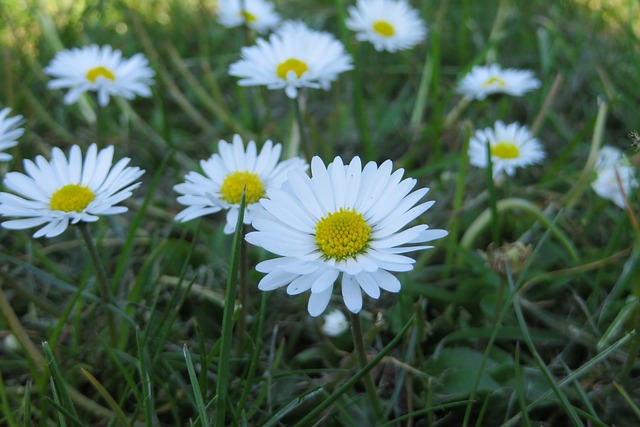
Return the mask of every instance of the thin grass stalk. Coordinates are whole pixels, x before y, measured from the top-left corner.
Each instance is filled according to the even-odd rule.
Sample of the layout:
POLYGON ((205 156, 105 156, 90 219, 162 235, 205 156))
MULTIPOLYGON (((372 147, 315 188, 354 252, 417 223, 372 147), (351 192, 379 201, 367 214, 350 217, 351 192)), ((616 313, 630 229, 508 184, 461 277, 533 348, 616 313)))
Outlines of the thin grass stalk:
MULTIPOLYGON (((247 281, 248 271, 247 244, 243 238, 241 241, 239 275, 238 281, 239 285, 239 314, 238 314, 236 331, 237 335, 237 347, 239 352, 241 352, 243 348, 246 331, 246 320, 249 302, 248 285, 247 281)), ((246 226, 242 223, 242 236, 246 235, 246 226)))
POLYGON ((3 420, 7 423, 8 427, 17 427, 17 421, 14 416, 13 412, 9 405, 9 402, 4 383, 2 379, 2 373, 0 370, 0 407, 4 415, 3 420))
POLYGON ((89 230, 88 225, 84 222, 80 222, 78 225, 79 230, 89 254, 90 259, 93 266, 95 275, 101 294, 106 313, 108 330, 109 330, 110 342, 112 346, 117 346, 117 331, 116 322, 113 313, 110 308, 112 304, 111 289, 101 260, 96 247, 89 230))
POLYGON ((355 121, 361 146, 364 162, 376 160, 376 155, 370 130, 367 122, 363 83, 365 79, 363 73, 364 54, 362 45, 361 43, 353 56, 355 64, 352 73, 353 96, 355 121))
POLYGON ((147 367, 150 367, 148 353, 140 336, 139 329, 136 328, 137 358, 138 356, 137 366, 140 377, 143 401, 141 403, 143 409, 146 427, 152 427, 156 425, 154 390, 147 367))
POLYGON ((32 410, 31 403, 31 392, 32 382, 28 380, 25 387, 25 392, 23 398, 23 427, 29 427, 32 425, 31 414, 32 410))
MULTIPOLYGON (((367 366, 367 356, 364 343, 361 323, 359 315, 349 312, 350 321, 354 344, 354 348, 359 365, 362 370, 367 366)), ((385 412, 376 387, 373 380, 371 373, 367 372, 363 377, 366 391, 369 397, 369 400, 373 408, 376 419, 381 420, 385 412)))
POLYGON ((501 244, 500 238, 501 232, 500 228, 501 221, 498 214, 497 203, 497 198, 494 180, 491 148, 488 141, 486 145, 487 149, 487 164, 486 171, 488 187, 489 201, 489 207, 491 215, 491 230, 492 240, 498 248, 501 244))
POLYGON ((226 288, 225 303, 221 335, 220 339, 222 343, 220 350, 218 369, 218 378, 216 386, 216 407, 214 421, 214 427, 222 427, 225 425, 228 396, 228 390, 230 379, 230 369, 231 349, 233 329, 233 320, 235 309, 236 296, 241 246, 242 245, 244 212, 246 201, 246 191, 243 189, 232 247, 230 264, 226 288))
POLYGON ((59 398, 60 405, 67 411, 68 411, 71 417, 77 418, 77 413, 74 405, 68 390, 61 371, 52 352, 48 342, 44 341, 42 345, 48 366, 51 374, 52 384, 54 386, 59 398))
POLYGON ((458 236, 460 232, 461 222, 460 214, 466 192, 466 179, 469 166, 469 159, 468 150, 472 131, 470 123, 466 123, 464 127, 464 142, 460 153, 459 168, 457 175, 456 185, 453 202, 453 216, 447 228, 449 231, 449 235, 447 239, 447 244, 445 262, 446 269, 444 277, 448 277, 453 266, 455 257, 459 258, 460 253, 458 250, 458 236))
POLYGON ((520 363, 520 343, 516 342, 515 352, 514 369, 514 377, 518 402, 523 419, 522 418, 522 423, 524 427, 530 427, 531 424, 526 407, 526 384, 523 383, 523 378, 520 363))
POLYGON ((198 411, 200 424, 203 427, 209 427, 209 421, 200 386, 187 344, 184 344, 183 349, 183 355, 186 363, 187 369, 193 392, 197 411, 198 411))
POLYGON ((98 393, 106 401, 108 405, 114 412, 119 425, 123 427, 132 427, 128 420, 124 412, 120 406, 106 388, 89 372, 82 368, 80 370, 83 375, 91 384, 98 393))
POLYGON ((414 316, 407 322, 396 336, 375 356, 361 369, 357 373, 344 383, 322 402, 313 409, 304 417, 296 423, 293 427, 305 427, 311 425, 311 423, 317 416, 331 405, 345 393, 349 390, 384 358, 402 339, 415 320, 414 316))

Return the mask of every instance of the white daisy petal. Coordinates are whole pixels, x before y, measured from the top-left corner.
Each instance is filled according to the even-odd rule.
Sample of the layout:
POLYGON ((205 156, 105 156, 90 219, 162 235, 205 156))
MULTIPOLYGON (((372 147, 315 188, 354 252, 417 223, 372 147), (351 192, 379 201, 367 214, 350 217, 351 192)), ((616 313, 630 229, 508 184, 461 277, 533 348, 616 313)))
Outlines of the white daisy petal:
POLYGON ((370 41, 376 50, 380 51, 385 50, 391 52, 409 49, 422 42, 427 37, 427 28, 416 10, 410 7, 407 1, 403 0, 358 0, 357 4, 348 8, 349 15, 345 23, 348 28, 356 32, 356 38, 361 41, 370 41))
POLYGON ((298 94, 298 89, 305 87, 327 89, 332 81, 336 80, 339 74, 353 68, 351 57, 347 54, 342 43, 329 33, 311 30, 304 23, 288 21, 281 26, 277 32, 271 35, 268 41, 264 39, 257 39, 256 45, 242 48, 241 53, 241 60, 230 65, 228 74, 240 78, 238 84, 242 86, 250 86, 263 85, 270 89, 284 89, 286 94, 290 98, 296 98, 298 94))
POLYGON ((228 28, 238 27, 244 25, 261 33, 264 33, 277 26, 280 21, 280 17, 274 10, 274 5, 268 1, 262 0, 220 0, 218 4, 217 14, 219 23, 228 28))
POLYGON ((421 244, 447 235, 445 230, 429 230, 427 225, 406 226, 431 207, 432 202, 418 203, 428 189, 419 189, 411 193, 417 181, 413 179, 402 179, 403 170, 393 172, 390 160, 380 165, 370 162, 362 168, 360 158, 355 158, 347 165, 338 157, 326 167, 318 156, 311 161, 311 178, 299 171, 289 172, 287 181, 278 189, 269 191, 270 200, 262 199, 261 204, 264 209, 252 223, 256 231, 247 234, 246 241, 281 256, 258 264, 257 270, 268 274, 261 282, 260 289, 266 290, 263 281, 267 281, 270 290, 288 283, 287 293, 293 295, 310 291, 308 310, 312 316, 320 315, 329 302, 334 283, 342 274, 342 292, 344 303, 351 312, 358 313, 363 307, 362 291, 375 300, 379 298, 381 289, 393 292, 400 291, 400 281, 389 272, 404 272, 413 269, 414 259, 403 254, 408 252, 432 248, 421 244))
POLYGON ((492 94, 502 93, 513 96, 521 96, 528 92, 540 88, 540 81, 534 77, 533 73, 529 70, 503 69, 498 65, 494 64, 489 66, 474 66, 470 72, 465 75, 458 85, 457 92, 463 95, 467 98, 481 100, 492 94))
POLYGON ((80 147, 74 144, 71 148, 68 158, 59 148, 52 149, 50 162, 39 155, 34 162, 25 161, 25 174, 14 172, 8 173, 4 180, 5 187, 21 196, 19 197, 9 193, 0 193, 0 216, 5 217, 13 217, 22 218, 2 222, 3 227, 13 229, 24 229, 46 224, 34 233, 34 237, 54 237, 60 234, 72 223, 97 221, 100 215, 110 215, 125 212, 128 208, 116 205, 131 196, 131 191, 139 186, 139 182, 133 183, 145 172, 136 167, 125 167, 125 163, 120 163, 120 167, 111 168, 113 146, 98 151, 94 144, 90 147, 84 159, 80 147), (106 173, 110 179, 110 184, 106 186, 94 186, 89 184, 99 182, 106 173), (92 172, 98 176, 98 180, 94 179, 92 172))
POLYGON ((0 110, 0 161, 7 161, 12 159, 12 155, 2 152, 5 150, 13 147, 18 144, 17 138, 23 135, 25 129, 18 127, 25 122, 23 116, 19 115, 12 117, 8 117, 11 111, 10 108, 4 108, 0 110))
POLYGON ((626 205, 625 200, 633 199, 633 191, 639 187, 640 183, 636 178, 636 171, 629 161, 619 149, 609 146, 604 146, 600 149, 595 168, 596 176, 591 185, 592 189, 599 196, 612 202, 621 209, 625 209, 626 205))
POLYGON ((107 45, 100 47, 94 44, 89 46, 59 51, 43 71, 54 78, 46 85, 52 89, 68 88, 69 90, 63 99, 66 104, 71 104, 77 101, 84 92, 90 91, 97 92, 98 102, 101 106, 106 106, 111 96, 120 96, 130 100, 136 96, 147 97, 151 95, 149 87, 153 82, 154 73, 148 65, 148 61, 139 53, 128 59, 123 59, 121 51, 113 49, 107 45))
POLYGON ((538 140, 531 135, 527 127, 514 123, 505 126, 503 122, 497 121, 493 128, 486 128, 475 132, 471 139, 468 152, 471 165, 481 168, 487 168, 487 146, 491 154, 492 171, 494 178, 503 173, 511 176, 515 173, 515 169, 542 162, 546 156, 544 149, 538 140))
POLYGON ((252 224, 260 215, 262 208, 258 202, 270 191, 278 188, 283 182, 282 176, 291 171, 304 172, 309 166, 301 159, 277 163, 282 149, 280 144, 273 145, 271 141, 265 142, 259 154, 252 140, 245 147, 239 135, 234 135, 231 144, 221 139, 218 144, 218 154, 213 154, 208 160, 200 162, 204 175, 193 171, 184 176, 185 182, 174 186, 174 190, 180 194, 177 198, 178 203, 188 206, 176 216, 176 220, 184 222, 222 210, 228 210, 224 232, 231 235, 235 230, 242 192, 246 185, 246 207, 244 224, 252 224))

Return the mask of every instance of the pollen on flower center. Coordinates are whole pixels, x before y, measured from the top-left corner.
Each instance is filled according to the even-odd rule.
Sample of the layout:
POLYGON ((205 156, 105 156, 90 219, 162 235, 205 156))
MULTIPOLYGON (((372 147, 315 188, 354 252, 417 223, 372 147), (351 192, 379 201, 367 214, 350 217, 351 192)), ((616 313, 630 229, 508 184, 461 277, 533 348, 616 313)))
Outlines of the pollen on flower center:
POLYGON ((337 212, 333 212, 322 218, 318 221, 315 227, 315 239, 319 248, 327 258, 331 258, 340 260, 357 255, 364 252, 368 245, 370 238, 371 228, 366 222, 363 215, 353 209, 341 209, 337 212))
POLYGON ((264 185, 260 178, 257 174, 247 171, 236 171, 226 176, 221 186, 220 191, 223 200, 231 204, 240 204, 243 189, 246 184, 246 194, 245 199, 247 205, 255 203, 259 201, 264 196, 265 192, 264 185))
POLYGON ((512 159, 520 157, 520 151, 518 146, 511 142, 507 141, 501 141, 494 145, 490 148, 491 155, 498 157, 502 159, 512 159))
POLYGON ((385 37, 390 37, 394 35, 395 34, 395 30, 394 28, 389 22, 381 20, 379 20, 374 22, 372 26, 374 31, 379 34, 385 37))
POLYGON ((308 65, 304 62, 300 60, 294 58, 290 58, 285 61, 281 63, 277 66, 276 73, 280 79, 287 80, 287 74, 292 70, 296 75, 299 79, 304 73, 308 71, 308 65))
POLYGON ((89 69, 86 74, 86 77, 90 82, 95 83, 98 78, 102 77, 111 81, 115 81, 115 76, 114 72, 103 66, 100 66, 89 69))
POLYGON ((488 79, 482 84, 483 87, 496 86, 497 86, 501 88, 505 88, 506 86, 506 82, 502 79, 496 76, 493 76, 488 79))
POLYGON ((254 23, 257 21, 257 17, 253 14, 245 10, 240 12, 240 16, 244 19, 246 23, 254 23))
POLYGON ((81 212, 94 200, 95 196, 93 192, 88 187, 75 184, 67 184, 53 193, 50 202, 51 209, 66 212, 81 212))

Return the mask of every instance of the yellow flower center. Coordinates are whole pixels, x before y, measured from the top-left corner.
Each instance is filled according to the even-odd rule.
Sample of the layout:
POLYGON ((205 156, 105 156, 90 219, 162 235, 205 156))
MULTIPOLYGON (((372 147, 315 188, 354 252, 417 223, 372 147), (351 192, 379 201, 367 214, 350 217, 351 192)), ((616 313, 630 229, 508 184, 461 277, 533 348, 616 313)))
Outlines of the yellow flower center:
POLYGON ((50 202, 50 209, 67 212, 81 212, 94 200, 95 196, 93 192, 88 187, 75 184, 67 184, 53 193, 50 202))
POLYGON ((491 155, 503 159, 514 159, 520 157, 520 151, 518 146, 511 142, 507 141, 501 141, 494 145, 490 148, 491 155))
POLYGON ((86 77, 90 82, 95 83, 98 78, 102 77, 111 81, 115 81, 115 74, 110 70, 102 66, 98 66, 91 69, 86 73, 86 77))
POLYGON ((372 26, 374 31, 381 35, 385 37, 390 37, 394 35, 395 34, 395 30, 394 28, 389 22, 381 20, 379 20, 374 22, 372 26))
POLYGON ((264 186, 260 178, 257 174, 247 171, 237 171, 227 175, 224 180, 220 189, 222 199, 231 204, 239 204, 241 200, 242 192, 246 184, 246 193, 245 200, 247 205, 255 203, 261 199, 264 196, 265 192, 264 186))
POLYGON ((502 88, 506 87, 506 82, 502 79, 498 77, 494 76, 492 76, 484 82, 482 86, 484 87, 495 86, 502 88))
POLYGON ((245 10, 240 12, 240 16, 248 23, 255 23, 257 20, 256 16, 253 14, 245 10))
POLYGON ((304 62, 294 58, 290 58, 285 61, 279 64, 277 68, 276 72, 279 78, 286 80, 289 71, 293 71, 296 75, 298 79, 309 69, 307 64, 304 62))
POLYGON ((352 209, 341 209, 337 212, 330 213, 325 217, 321 218, 315 226, 315 240, 320 250, 324 253, 325 257, 340 260, 357 255, 364 252, 367 248, 370 238, 371 228, 366 222, 363 215, 352 209))

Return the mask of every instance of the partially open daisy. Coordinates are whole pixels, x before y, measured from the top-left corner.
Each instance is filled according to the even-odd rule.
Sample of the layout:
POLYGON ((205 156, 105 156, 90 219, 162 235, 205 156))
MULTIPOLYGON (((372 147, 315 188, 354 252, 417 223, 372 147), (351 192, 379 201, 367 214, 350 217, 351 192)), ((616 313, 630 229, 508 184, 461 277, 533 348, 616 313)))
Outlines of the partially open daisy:
POLYGON ((98 101, 101 106, 106 106, 111 96, 121 96, 127 99, 132 99, 136 96, 148 97, 152 94, 149 87, 153 82, 154 71, 148 66, 148 60, 141 54, 137 54, 128 59, 122 57, 122 52, 108 45, 102 46, 94 45, 60 51, 43 71, 55 78, 48 83, 47 87, 53 89, 70 88, 63 100, 67 104, 71 104, 77 101, 84 92, 91 91, 97 92, 98 101))
POLYGON ((12 155, 2 152, 5 150, 13 147, 17 145, 17 139, 24 133, 24 129, 19 127, 24 121, 24 119, 20 114, 9 118, 8 116, 11 112, 10 108, 3 108, 0 112, 0 161, 8 161, 12 159, 12 155))
POLYGON ((139 168, 127 166, 130 158, 124 158, 112 165, 114 150, 113 145, 98 151, 97 146, 93 143, 89 148, 83 161, 80 147, 76 145, 72 146, 68 157, 58 148, 53 148, 50 162, 42 156, 37 156, 34 161, 24 160, 25 173, 11 172, 4 177, 4 186, 15 194, 4 192, 0 193, 0 216, 20 218, 3 222, 2 226, 8 229, 24 229, 46 225, 34 233, 34 237, 54 237, 65 231, 69 224, 75 224, 81 221, 88 222, 97 221, 100 215, 109 215, 127 212, 127 207, 116 205, 132 195, 132 191, 139 186, 141 182, 134 182, 145 172, 139 168))
POLYGON ((358 0, 357 5, 348 7, 349 15, 346 21, 346 26, 356 32, 356 38, 361 41, 370 41, 376 50, 380 51, 385 50, 391 52, 408 49, 413 47, 424 40, 427 34, 427 28, 416 10, 412 8, 405 0, 358 0))
POLYGON ((258 202, 264 197, 269 189, 279 187, 286 178, 289 170, 305 171, 308 167, 304 160, 296 157, 278 163, 282 148, 280 144, 274 144, 267 139, 258 155, 255 141, 249 141, 246 151, 240 135, 234 135, 232 144, 223 140, 219 141, 218 148, 219 154, 213 154, 208 160, 199 162, 204 174, 192 171, 185 176, 185 182, 174 186, 174 190, 180 194, 176 201, 188 207, 176 215, 176 219, 182 222, 227 209, 227 220, 224 230, 226 234, 234 233, 236 225, 242 193, 246 185, 244 223, 251 224, 256 212, 262 208, 258 202))
POLYGON ((601 197, 611 201, 617 206, 623 209, 625 208, 625 198, 628 199, 631 195, 632 191, 640 186, 640 184, 635 177, 635 169, 619 149, 611 146, 602 146, 595 168, 596 177, 591 184, 593 190, 601 197))
POLYGON ((264 0, 220 0, 218 8, 218 21, 224 26, 230 28, 237 27, 245 24, 249 27, 261 33, 264 33, 278 25, 280 21, 280 16, 274 11, 274 7, 272 3, 264 0))
POLYGON ((311 30, 304 23, 288 21, 275 33, 271 35, 268 41, 264 39, 258 39, 255 46, 241 48, 241 60, 230 65, 229 74, 241 78, 237 84, 244 86, 266 85, 270 89, 284 89, 289 98, 297 98, 298 89, 303 87, 328 89, 332 81, 336 80, 339 74, 353 68, 351 57, 346 53, 343 44, 329 33, 311 30))
POLYGON ((487 146, 491 155, 492 169, 494 178, 503 172, 510 176, 514 176, 516 168, 525 167, 532 164, 539 163, 545 158, 545 152, 538 140, 533 137, 526 126, 520 126, 517 122, 505 126, 503 122, 497 121, 493 128, 488 128, 477 130, 470 140, 469 153, 470 164, 480 168, 487 168, 487 146))
POLYGON ((400 292, 401 282, 390 272, 405 272, 413 269, 414 260, 403 253, 432 248, 423 244, 448 235, 445 230, 431 230, 424 224, 402 229, 432 206, 434 201, 418 203, 429 190, 424 188, 411 192, 417 181, 410 178, 402 179, 404 171, 400 169, 392 173, 392 161, 386 161, 379 166, 371 161, 362 169, 360 157, 356 157, 346 166, 338 156, 327 168, 318 157, 313 157, 311 166, 312 177, 300 171, 292 171, 281 188, 267 191, 268 198, 260 200, 264 210, 254 216, 253 227, 259 231, 247 233, 246 240, 281 257, 259 263, 256 268, 267 275, 259 282, 259 290, 268 291, 287 285, 287 294, 294 295, 309 291, 308 311, 313 316, 319 316, 326 308, 332 295, 334 283, 341 275, 342 295, 346 306, 352 313, 358 313, 363 306, 362 290, 373 299, 379 298, 381 289, 391 292, 400 292))
POLYGON ((540 81, 534 77, 533 71, 525 70, 520 70, 508 68, 503 70, 499 65, 494 64, 487 66, 474 66, 471 71, 462 78, 457 87, 457 92, 461 94, 467 98, 480 100, 484 99, 489 95, 502 93, 514 96, 521 96, 528 92, 540 88, 540 81))

